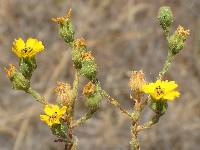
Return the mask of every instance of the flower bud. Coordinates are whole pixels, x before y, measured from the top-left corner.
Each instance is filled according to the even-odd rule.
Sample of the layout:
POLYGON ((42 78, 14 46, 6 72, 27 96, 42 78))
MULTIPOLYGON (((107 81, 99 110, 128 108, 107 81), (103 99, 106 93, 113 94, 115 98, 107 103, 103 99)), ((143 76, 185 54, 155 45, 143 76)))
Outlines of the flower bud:
POLYGON ((8 77, 12 83, 13 89, 27 91, 30 87, 30 81, 25 78, 22 73, 17 70, 15 66, 11 64, 10 67, 11 68, 5 68, 5 72, 6 71, 8 77))
POLYGON ((179 53, 184 47, 185 43, 186 40, 189 35, 189 30, 183 30, 185 29, 181 26, 180 25, 172 36, 171 35, 168 41, 169 43, 169 48, 173 55, 175 55, 179 53))
POLYGON ((98 90, 98 87, 94 84, 91 82, 90 82, 86 84, 83 89, 83 94, 86 98, 85 104, 89 109, 94 110, 98 108, 100 104, 102 98, 98 90))
POLYGON ((159 9, 158 17, 157 17, 160 24, 166 34, 169 33, 170 28, 173 21, 173 15, 171 10, 170 7, 164 6, 159 9))
POLYGON ((58 136, 59 138, 63 138, 66 139, 67 137, 67 126, 65 124, 61 123, 62 124, 55 124, 50 127, 52 134, 58 136))
POLYGON ((82 58, 83 60, 82 56, 82 52, 83 53, 87 51, 86 46, 86 41, 82 38, 74 40, 73 44, 72 57, 72 61, 73 61, 76 68, 79 69, 82 67, 82 58))
POLYGON ((37 67, 36 61, 35 57, 28 58, 28 57, 26 58, 20 58, 19 64, 20 70, 20 71, 26 79, 30 80, 33 72, 37 67))
POLYGON ((94 60, 83 60, 82 63, 82 68, 80 70, 81 75, 82 75, 89 79, 90 80, 91 80, 95 79, 97 72, 97 66, 94 60))
POLYGON ((67 15, 63 17, 53 18, 52 17, 52 21, 53 21, 59 24, 60 25, 59 32, 61 36, 64 40, 65 42, 69 44, 70 43, 74 41, 74 34, 75 34, 71 19, 71 8, 67 13, 67 15))

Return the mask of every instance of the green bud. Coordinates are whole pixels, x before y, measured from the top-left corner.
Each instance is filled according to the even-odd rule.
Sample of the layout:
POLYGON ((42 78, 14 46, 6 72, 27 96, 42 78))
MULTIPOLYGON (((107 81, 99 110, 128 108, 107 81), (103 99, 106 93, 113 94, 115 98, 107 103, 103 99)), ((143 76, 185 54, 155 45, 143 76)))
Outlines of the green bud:
POLYGON ((73 45, 72 54, 72 60, 74 64, 76 69, 80 69, 82 67, 82 63, 83 57, 82 58, 83 53, 87 52, 86 43, 86 41, 82 38, 74 40, 72 47, 73 45))
POLYGON ((20 70, 20 71, 26 79, 30 80, 33 72, 37 67, 36 61, 35 57, 31 57, 33 58, 20 58, 19 64, 20 70))
POLYGON ((96 92, 90 96, 86 97, 85 105, 89 108, 89 109, 94 110, 98 109, 102 98, 99 92, 96 92))
POLYGON ((89 79, 89 80, 93 80, 96 76, 97 70, 97 66, 94 60, 83 60, 82 63, 82 68, 80 70, 81 75, 82 75, 89 79))
POLYGON ((55 135, 59 137, 59 138, 63 138, 66 139, 67 137, 67 126, 63 124, 55 124, 53 125, 52 125, 50 129, 51 129, 53 135, 55 135))
POLYGON ((161 101, 163 100, 160 101, 152 100, 151 104, 150 102, 150 107, 155 113, 159 114, 163 114, 167 111, 168 105, 166 101, 161 101))
POLYGON ((70 19, 67 20, 63 22, 65 23, 61 24, 60 23, 59 33, 66 43, 68 43, 68 44, 74 41, 74 33, 75 35, 74 29, 72 23, 70 19))
POLYGON ((184 47, 185 43, 184 41, 185 39, 180 35, 176 32, 171 36, 170 37, 168 41, 169 43, 168 42, 169 48, 169 49, 173 55, 175 55, 179 53, 184 47))
POLYGON ((173 21, 173 15, 171 10, 170 7, 166 6, 164 6, 159 9, 158 17, 157 17, 159 22, 165 33, 166 34, 168 34, 170 30, 171 25, 173 21))
POLYGON ((30 87, 30 81, 25 78, 22 73, 17 70, 15 66, 11 64, 10 67, 11 68, 5 68, 5 72, 6 71, 8 77, 12 83, 13 89, 27 91, 30 87))

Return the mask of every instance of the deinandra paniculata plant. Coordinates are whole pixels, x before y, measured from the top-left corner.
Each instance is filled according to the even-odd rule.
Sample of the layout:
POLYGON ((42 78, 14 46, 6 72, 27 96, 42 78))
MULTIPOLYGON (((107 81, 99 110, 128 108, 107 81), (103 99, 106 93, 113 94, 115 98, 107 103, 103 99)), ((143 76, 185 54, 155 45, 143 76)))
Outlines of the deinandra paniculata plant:
POLYGON ((9 67, 5 68, 6 73, 12 84, 13 89, 18 90, 22 90, 33 97, 44 106, 44 111, 40 116, 40 120, 46 123, 53 135, 56 135, 56 142, 63 142, 65 146, 65 150, 77 150, 78 138, 74 135, 73 130, 81 125, 91 118, 95 112, 99 109, 102 98, 104 98, 117 109, 131 120, 130 131, 130 146, 132 150, 139 150, 140 146, 138 138, 140 131, 151 128, 154 124, 158 123, 159 119, 167 112, 168 102, 174 101, 180 94, 177 88, 178 84, 174 81, 163 80, 163 77, 169 69, 170 65, 177 54, 179 54, 184 47, 186 39, 188 38, 190 31, 185 29, 181 26, 177 27, 176 32, 171 29, 174 18, 170 7, 165 6, 160 8, 157 19, 163 31, 168 47, 168 54, 162 69, 155 78, 155 81, 150 82, 146 81, 145 76, 142 70, 137 71, 133 70, 128 84, 132 92, 130 98, 132 101, 132 112, 128 111, 121 105, 117 99, 113 98, 103 89, 101 84, 97 77, 97 65, 94 57, 91 51, 87 47, 86 40, 83 38, 76 38, 71 16, 71 9, 67 12, 67 16, 55 18, 51 20, 59 25, 59 34, 68 46, 71 47, 71 56, 75 70, 74 80, 72 84, 65 82, 58 82, 55 88, 55 92, 57 96, 56 104, 51 104, 32 87, 31 78, 33 73, 37 67, 36 55, 44 50, 45 48, 42 42, 33 38, 29 38, 25 41, 21 38, 15 39, 13 43, 12 50, 19 59, 18 67, 12 64, 9 67), (85 105, 88 109, 88 112, 78 119, 74 118, 74 114, 76 111, 74 107, 77 100, 80 76, 87 78, 88 82, 82 89, 82 94, 85 99, 85 105), (150 107, 154 114, 146 123, 141 123, 141 114, 145 107, 150 107))

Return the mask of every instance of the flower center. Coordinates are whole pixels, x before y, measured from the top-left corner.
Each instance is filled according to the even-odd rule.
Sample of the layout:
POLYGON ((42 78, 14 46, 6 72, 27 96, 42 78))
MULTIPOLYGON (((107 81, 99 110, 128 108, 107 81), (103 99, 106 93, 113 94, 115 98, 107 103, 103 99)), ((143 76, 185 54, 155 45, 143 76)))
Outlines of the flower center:
POLYGON ((157 98, 158 96, 159 98, 163 96, 165 92, 164 89, 161 88, 161 86, 157 86, 154 91, 157 98))
POLYGON ((32 50, 32 48, 28 47, 24 48, 23 51, 25 53, 33 51, 32 50))

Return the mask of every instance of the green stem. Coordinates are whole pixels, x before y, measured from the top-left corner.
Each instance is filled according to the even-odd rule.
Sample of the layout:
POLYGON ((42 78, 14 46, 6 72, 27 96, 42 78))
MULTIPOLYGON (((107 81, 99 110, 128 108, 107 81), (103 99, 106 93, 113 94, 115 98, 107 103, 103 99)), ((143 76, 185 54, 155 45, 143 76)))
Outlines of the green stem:
POLYGON ((167 58, 164 65, 162 69, 159 73, 158 78, 157 76, 157 80, 161 80, 166 72, 168 71, 173 59, 173 55, 169 50, 167 58))
POLYGON ((75 77, 73 84, 73 86, 72 93, 73 91, 72 96, 72 113, 71 111, 73 117, 74 113, 74 109, 75 103, 78 93, 78 86, 80 78, 80 74, 78 70, 76 70, 75 77))
POLYGON ((34 90, 30 87, 26 92, 27 93, 28 93, 33 96, 36 100, 37 101, 45 105, 48 104, 48 103, 43 96, 41 96, 38 92, 34 90))
POLYGON ((142 125, 138 126, 137 130, 139 131, 150 128, 155 124, 159 122, 159 120, 162 115, 160 114, 155 114, 150 120, 142 125))
POLYGON ((107 92, 102 89, 101 90, 101 86, 99 90, 99 91, 103 98, 104 96, 109 102, 109 103, 113 105, 117 108, 124 114, 128 116, 130 118, 132 118, 132 116, 128 111, 124 109, 118 101, 118 100, 115 99, 110 96, 107 92))
POLYGON ((74 128, 79 126, 86 122, 89 118, 90 119, 97 110, 91 110, 88 112, 83 116, 77 120, 76 120, 74 124, 72 124, 71 128, 74 128))
POLYGON ((131 129, 131 141, 130 142, 131 150, 140 150, 139 142, 138 137, 137 125, 138 126, 135 122, 132 122, 131 129))

